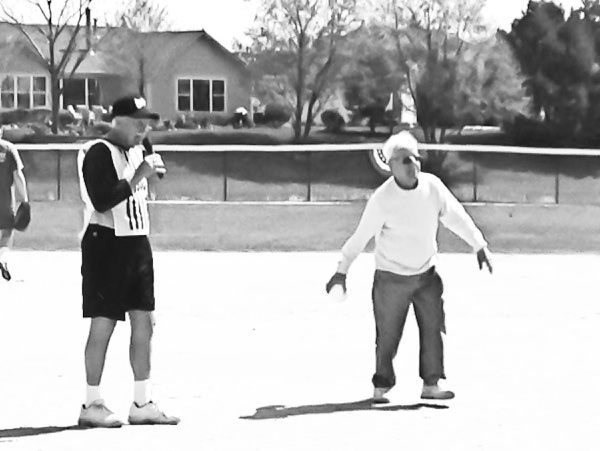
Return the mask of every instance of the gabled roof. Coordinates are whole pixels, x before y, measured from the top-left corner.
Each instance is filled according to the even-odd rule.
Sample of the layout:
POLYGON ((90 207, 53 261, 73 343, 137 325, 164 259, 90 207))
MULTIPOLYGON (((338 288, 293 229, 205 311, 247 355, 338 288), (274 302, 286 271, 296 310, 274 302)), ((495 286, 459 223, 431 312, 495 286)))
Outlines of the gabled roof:
MULTIPOLYGON (((31 39, 44 59, 49 59, 49 47, 48 40, 45 35, 48 31, 48 25, 30 24, 20 25, 31 39)), ((4 45, 8 44, 21 45, 29 48, 30 45, 27 39, 17 25, 7 22, 0 22, 0 42, 4 45)), ((55 46, 58 55, 62 55, 72 37, 75 33, 76 27, 71 25, 67 25, 58 37, 55 46)), ((75 50, 79 51, 83 51, 87 50, 86 31, 85 23, 80 28, 75 38, 76 42, 75 50)), ((93 41, 97 42, 107 30, 106 28, 97 28, 95 36, 91 36, 93 41)))
POLYGON ((205 41, 224 57, 242 69, 246 71, 246 63, 236 55, 228 50, 203 30, 191 31, 169 31, 136 33, 126 28, 114 28, 105 34, 98 44, 98 49, 101 51, 110 47, 120 40, 127 39, 128 34, 133 33, 139 36, 143 39, 144 45, 150 52, 155 52, 160 49, 161 54, 168 55, 174 57, 181 53, 182 49, 186 49, 201 40, 205 41))
MULTIPOLYGON (((137 33, 122 27, 115 28, 97 27, 91 37, 92 51, 85 58, 77 70, 81 74, 110 74, 114 72, 115 44, 129 41, 129 34, 133 33, 143 39, 144 47, 149 52, 148 59, 159 49, 162 55, 174 57, 200 40, 206 41, 218 52, 242 70, 246 70, 246 63, 236 55, 229 51, 203 30, 193 31, 174 31, 137 33)), ((38 50, 33 48, 19 28, 14 24, 6 22, 0 22, 0 47, 15 46, 29 52, 35 58, 41 56, 46 62, 49 58, 49 48, 48 41, 44 34, 48 25, 23 24, 22 27, 34 43, 38 50)), ((68 25, 63 31, 56 42, 55 51, 57 63, 62 56, 71 38, 76 31, 76 27, 68 25)), ((84 23, 76 35, 76 52, 88 52, 87 31, 84 23)), ((74 54, 66 69, 68 74, 76 59, 74 54)))

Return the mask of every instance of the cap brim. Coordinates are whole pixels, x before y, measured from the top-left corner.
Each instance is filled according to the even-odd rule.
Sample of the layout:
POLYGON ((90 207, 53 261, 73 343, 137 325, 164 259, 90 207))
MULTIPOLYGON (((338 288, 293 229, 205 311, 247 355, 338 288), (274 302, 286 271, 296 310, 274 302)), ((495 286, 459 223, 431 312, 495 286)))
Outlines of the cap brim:
POLYGON ((129 114, 120 114, 112 115, 112 118, 119 117, 129 117, 139 119, 144 119, 159 120, 161 116, 157 113, 152 112, 144 108, 139 110, 138 109, 135 113, 129 114))
POLYGON ((157 113, 152 112, 144 108, 142 108, 131 115, 130 117, 132 117, 140 119, 145 119, 158 120, 161 116, 157 113))

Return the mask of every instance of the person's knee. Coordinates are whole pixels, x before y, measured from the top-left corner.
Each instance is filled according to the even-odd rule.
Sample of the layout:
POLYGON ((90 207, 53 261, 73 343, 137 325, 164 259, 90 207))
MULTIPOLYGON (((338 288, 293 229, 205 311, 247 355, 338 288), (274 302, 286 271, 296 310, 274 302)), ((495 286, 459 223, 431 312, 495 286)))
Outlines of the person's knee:
POLYGON ((114 330, 116 324, 116 320, 111 319, 103 317, 95 317, 91 319, 88 343, 91 344, 108 343, 111 337, 114 330))
POLYGON ((155 322, 153 312, 147 311, 134 310, 129 312, 131 326, 132 340, 138 340, 136 339, 144 340, 152 338, 155 322))

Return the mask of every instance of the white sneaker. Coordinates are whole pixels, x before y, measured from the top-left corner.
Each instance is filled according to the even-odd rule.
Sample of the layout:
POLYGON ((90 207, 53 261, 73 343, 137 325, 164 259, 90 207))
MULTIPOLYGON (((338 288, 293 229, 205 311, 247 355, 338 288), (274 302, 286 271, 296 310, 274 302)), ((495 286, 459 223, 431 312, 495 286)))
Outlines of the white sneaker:
POLYGON ((455 396, 454 392, 440 388, 438 384, 432 385, 425 385, 424 383, 421 395, 421 399, 431 399, 446 400, 454 398, 455 396))
POLYGON ((173 416, 168 416, 158 408, 157 404, 151 401, 142 406, 139 406, 134 402, 130 408, 128 420, 130 424, 135 425, 176 425, 180 422, 180 418, 173 416))
POLYGON ((385 394, 392 388, 384 387, 375 387, 374 390, 373 399, 372 397, 372 402, 376 404, 385 404, 391 402, 385 396, 385 394))
POLYGON ((123 422, 110 410, 106 407, 103 400, 100 399, 95 401, 87 407, 82 406, 78 422, 79 426, 87 427, 108 428, 117 428, 122 426, 123 422))

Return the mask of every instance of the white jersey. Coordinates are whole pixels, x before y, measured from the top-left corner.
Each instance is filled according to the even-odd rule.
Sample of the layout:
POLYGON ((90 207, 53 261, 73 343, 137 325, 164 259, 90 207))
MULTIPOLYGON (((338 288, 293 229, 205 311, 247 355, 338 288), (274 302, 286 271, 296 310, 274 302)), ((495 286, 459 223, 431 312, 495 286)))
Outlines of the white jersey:
POLYGON ((89 197, 83 177, 83 160, 88 150, 95 144, 101 142, 109 148, 118 179, 132 180, 135 171, 144 161, 143 149, 138 146, 132 147, 125 153, 106 140, 94 140, 89 142, 78 153, 78 168, 80 183, 81 196, 85 206, 83 234, 89 224, 96 224, 115 229, 115 236, 141 236, 149 234, 149 216, 147 203, 148 191, 148 181, 144 178, 134 189, 132 195, 111 209, 103 213, 96 211, 89 197))
POLYGON ((483 236, 461 204, 441 181, 432 174, 420 173, 417 188, 410 190, 401 190, 392 176, 376 190, 368 201, 356 231, 347 241, 342 248, 342 256, 337 272, 346 273, 351 264, 371 239, 375 236, 375 268, 401 275, 410 275, 421 274, 436 264, 438 226, 440 222, 470 245, 476 251, 487 245, 483 236))

